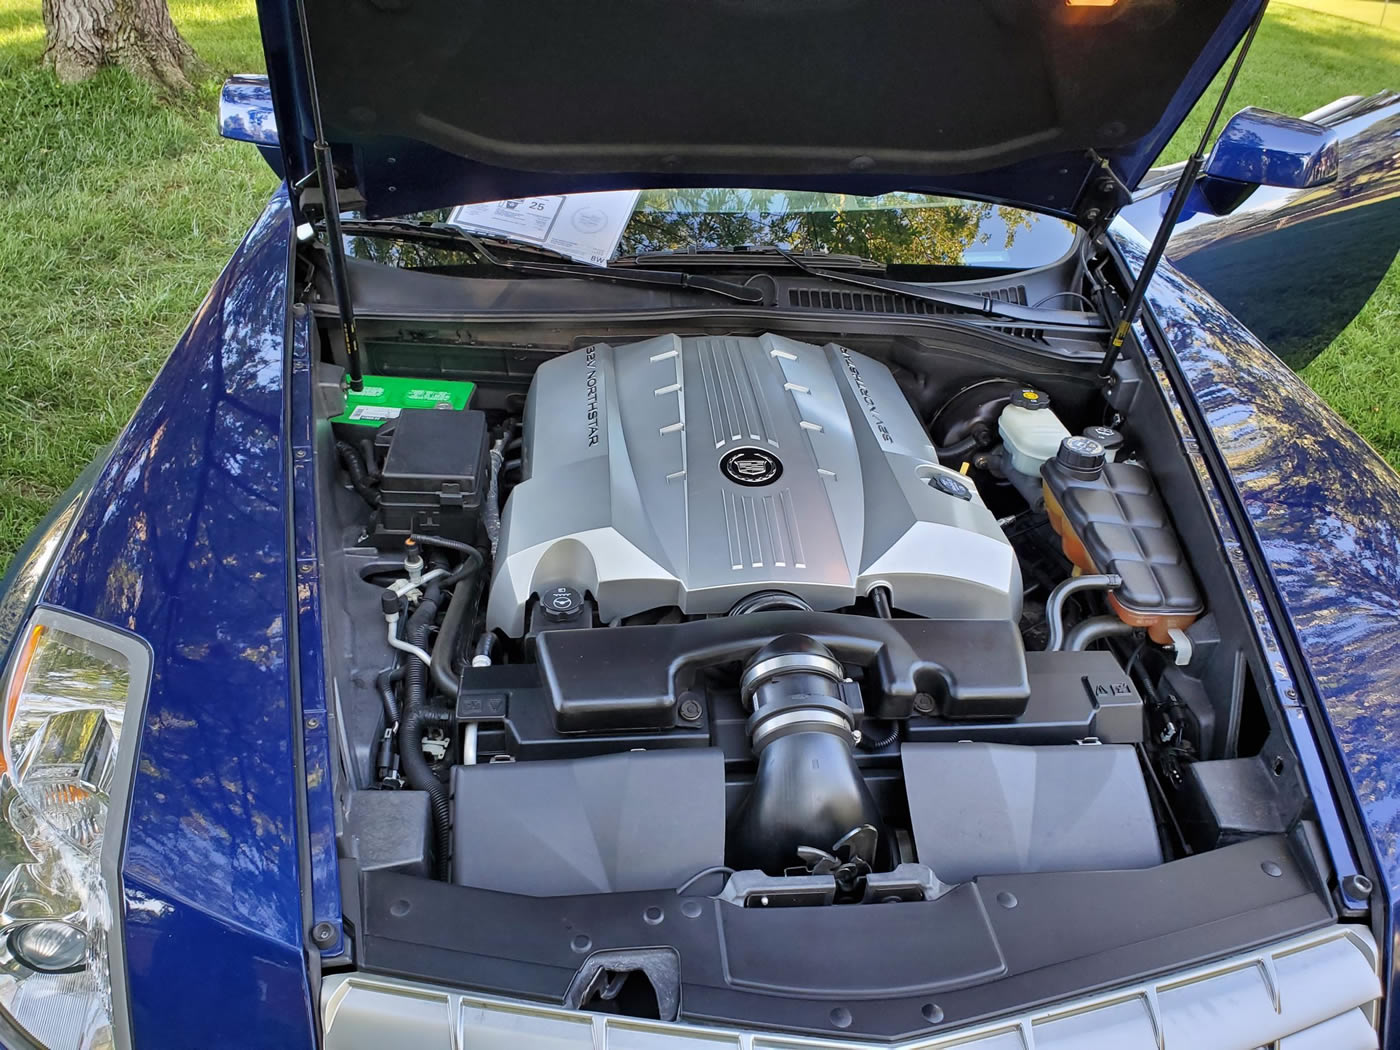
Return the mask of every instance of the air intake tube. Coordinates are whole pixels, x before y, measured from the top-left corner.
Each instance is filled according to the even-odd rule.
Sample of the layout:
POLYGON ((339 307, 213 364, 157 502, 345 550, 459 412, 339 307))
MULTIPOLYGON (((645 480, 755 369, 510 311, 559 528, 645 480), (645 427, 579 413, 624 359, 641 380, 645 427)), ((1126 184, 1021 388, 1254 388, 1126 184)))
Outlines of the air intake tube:
POLYGON ((799 846, 829 852, 850 833, 868 825, 877 832, 875 856, 863 858, 875 870, 888 870, 890 850, 887 834, 871 794, 854 761, 852 752, 859 715, 843 693, 844 669, 827 648, 806 635, 790 634, 775 639, 756 653, 744 669, 741 680, 742 701, 752 712, 746 727, 759 764, 755 783, 727 832, 727 863, 737 869, 760 869, 773 876, 807 866, 799 846))

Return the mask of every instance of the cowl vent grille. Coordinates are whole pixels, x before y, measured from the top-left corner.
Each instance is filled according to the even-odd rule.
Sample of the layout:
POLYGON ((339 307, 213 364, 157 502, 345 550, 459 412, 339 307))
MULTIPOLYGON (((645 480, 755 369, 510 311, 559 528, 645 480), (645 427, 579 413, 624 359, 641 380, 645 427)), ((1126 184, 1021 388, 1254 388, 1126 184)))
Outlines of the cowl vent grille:
MULTIPOLYGON (((875 291, 839 290, 824 288, 791 287, 788 294, 789 305, 797 308, 859 313, 929 316, 946 315, 956 316, 965 315, 966 311, 901 294, 875 291)), ((1026 286, 1018 284, 983 290, 979 293, 996 300, 1026 305, 1026 286)), ((1005 331, 1026 339, 1043 340, 1043 332, 1033 329, 1007 327, 1005 331)))
MULTIPOLYGON (((923 315, 958 314, 966 312, 954 308, 904 295, 874 291, 853 291, 818 288, 790 288, 789 293, 789 305, 803 308, 868 313, 889 313, 923 315)), ((1020 285, 984 290, 979 293, 994 299, 1024 305, 1026 301, 1025 287, 1020 285)))

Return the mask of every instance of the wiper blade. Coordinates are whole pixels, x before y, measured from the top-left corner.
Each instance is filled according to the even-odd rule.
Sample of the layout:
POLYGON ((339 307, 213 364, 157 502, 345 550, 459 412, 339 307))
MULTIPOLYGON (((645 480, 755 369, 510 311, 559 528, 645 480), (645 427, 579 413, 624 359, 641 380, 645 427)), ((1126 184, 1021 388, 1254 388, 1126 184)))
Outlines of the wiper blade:
POLYGON ((800 257, 781 249, 774 250, 797 269, 820 279, 891 292, 991 318, 1023 322, 1038 329, 1071 330, 1078 332, 1107 332, 1109 328, 1095 315, 1077 311, 1031 307, 996 299, 988 296, 941 289, 937 290, 921 285, 879 278, 823 270, 811 265, 800 257))
POLYGON ((438 245, 483 258, 476 241, 497 246, 503 249, 543 257, 565 263, 575 263, 573 258, 555 250, 507 238, 487 235, 472 235, 470 240, 459 227, 437 222, 419 222, 390 219, 342 219, 340 223, 342 234, 401 240, 417 243, 438 245))
POLYGON ((675 271, 623 269, 579 263, 569 257, 551 250, 507 240, 482 237, 459 228, 437 224, 422 224, 377 220, 346 220, 341 223, 341 232, 353 235, 386 237, 469 249, 488 265, 510 272, 532 275, 594 279, 620 284, 633 284, 712 294, 747 304, 762 304, 766 301, 761 290, 721 279, 675 271), (487 247, 488 242, 498 250, 503 247, 548 257, 559 261, 530 261, 503 258, 487 247))
MULTIPOLYGON (((737 245, 729 248, 694 247, 683 249, 671 249, 640 253, 612 260, 614 264, 639 266, 672 265, 727 267, 760 266, 790 266, 791 259, 784 258, 784 250, 771 245, 737 245)), ((885 264, 875 260, 851 254, 819 252, 788 253, 797 256, 810 264, 841 269, 884 273, 887 268, 885 264)))

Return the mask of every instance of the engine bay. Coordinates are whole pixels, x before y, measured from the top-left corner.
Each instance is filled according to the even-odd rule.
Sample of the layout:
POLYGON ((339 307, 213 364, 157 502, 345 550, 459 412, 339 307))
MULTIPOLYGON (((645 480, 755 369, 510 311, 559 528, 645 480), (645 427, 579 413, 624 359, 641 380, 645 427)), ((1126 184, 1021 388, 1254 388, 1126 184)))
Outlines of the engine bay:
MULTIPOLYGON (((811 340, 764 332, 576 339, 574 349, 466 377, 410 376, 430 403, 355 419, 333 368, 318 386, 336 452, 320 476, 335 617, 331 633, 342 763, 340 849, 348 869, 406 902, 423 893, 452 914, 500 915, 527 901, 598 917, 660 893, 694 908, 786 912, 828 925, 877 903, 958 909, 970 886, 1023 877, 1166 877, 1175 862, 1278 846, 1306 824, 1306 803, 1245 656, 1228 638, 1240 611, 1212 601, 1211 570, 1186 553, 1201 527, 1162 491, 1163 456, 1146 438, 1161 420, 1135 383, 1102 383, 1080 368, 1011 370, 906 339, 811 340)), ((616 1009, 622 977, 653 965, 642 956, 589 977, 577 1005, 616 1009)), ((598 944, 637 941, 620 917, 615 937, 578 934, 570 950, 582 965, 598 944)), ((870 936, 894 921, 869 915, 870 936)))

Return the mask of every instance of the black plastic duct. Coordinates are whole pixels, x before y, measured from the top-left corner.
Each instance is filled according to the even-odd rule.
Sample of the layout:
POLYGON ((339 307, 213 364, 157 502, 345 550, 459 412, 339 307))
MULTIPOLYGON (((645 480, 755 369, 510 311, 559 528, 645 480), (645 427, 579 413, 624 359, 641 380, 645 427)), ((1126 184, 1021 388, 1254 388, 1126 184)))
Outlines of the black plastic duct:
POLYGON ((799 849, 832 852, 850 833, 869 825, 877 831, 877 854, 867 859, 877 871, 888 867, 889 845, 882 818, 851 754, 859 717, 858 693, 846 687, 843 667, 827 647, 803 634, 782 635, 760 649, 746 665, 741 681, 742 698, 753 712, 746 726, 760 765, 752 788, 727 835, 726 860, 735 869, 760 869, 773 876, 808 864, 799 849))

